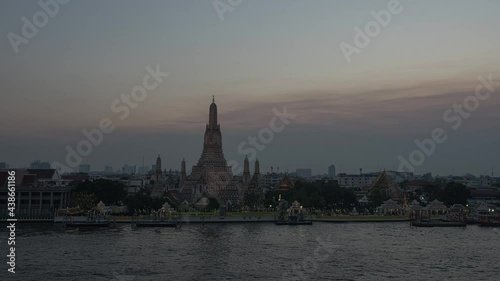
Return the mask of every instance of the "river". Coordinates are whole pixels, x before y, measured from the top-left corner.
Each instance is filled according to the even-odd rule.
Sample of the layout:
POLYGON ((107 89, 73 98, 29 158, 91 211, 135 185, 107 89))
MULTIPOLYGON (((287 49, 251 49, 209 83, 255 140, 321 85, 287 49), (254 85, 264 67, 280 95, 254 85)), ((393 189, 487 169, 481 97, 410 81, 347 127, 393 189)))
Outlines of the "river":
POLYGON ((166 280, 371 280, 500 280, 500 229, 471 226, 464 228, 411 228, 408 223, 317 223, 311 226, 277 226, 271 223, 195 224, 184 225, 181 229, 168 228, 156 229, 152 228, 134 229, 128 224, 118 224, 115 228, 100 230, 65 229, 62 225, 44 224, 18 224, 16 231, 16 274, 8 273, 5 263, 8 252, 7 239, 8 232, 4 226, 0 232, 3 262, 1 280, 166 280))

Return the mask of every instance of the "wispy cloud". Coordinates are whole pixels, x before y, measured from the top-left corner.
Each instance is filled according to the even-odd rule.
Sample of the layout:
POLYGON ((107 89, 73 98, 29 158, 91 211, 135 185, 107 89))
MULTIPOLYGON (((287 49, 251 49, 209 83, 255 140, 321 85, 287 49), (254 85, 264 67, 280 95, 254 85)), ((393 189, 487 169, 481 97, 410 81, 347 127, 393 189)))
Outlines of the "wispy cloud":
MULTIPOLYGON (((442 120, 442 112, 452 104, 461 102, 464 97, 471 94, 474 90, 472 81, 449 80, 441 82, 429 82, 416 85, 398 88, 375 89, 371 91, 361 91, 356 93, 342 94, 334 91, 320 90, 282 94, 264 99, 250 100, 244 100, 236 99, 230 96, 219 97, 219 114, 224 130, 248 131, 250 129, 259 128, 266 124, 272 114, 271 109, 286 103, 288 108, 299 116, 291 127, 324 130, 351 131, 351 129, 383 132, 389 134, 404 134, 425 131, 436 122, 442 120)), ((182 131, 199 131, 207 121, 208 111, 208 103, 201 106, 204 110, 193 111, 170 120, 161 122, 155 125, 165 130, 182 131)), ((482 106, 482 111, 474 121, 474 129, 488 129, 495 125, 491 122, 483 122, 487 119, 499 118, 500 114, 495 110, 500 103, 500 98, 492 98, 486 105, 482 106)))

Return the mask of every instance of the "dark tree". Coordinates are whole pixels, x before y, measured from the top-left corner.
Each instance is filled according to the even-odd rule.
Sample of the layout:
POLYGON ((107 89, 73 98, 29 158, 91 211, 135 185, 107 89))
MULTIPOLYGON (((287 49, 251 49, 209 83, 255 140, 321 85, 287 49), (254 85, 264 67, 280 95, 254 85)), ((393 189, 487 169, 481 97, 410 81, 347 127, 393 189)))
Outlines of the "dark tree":
POLYGON ((209 202, 207 206, 207 209, 210 210, 218 210, 220 206, 219 201, 218 203, 217 199, 213 198, 209 198, 209 202))
POLYGON ((464 205, 464 207, 467 203, 467 200, 470 196, 470 192, 465 185, 464 185, 460 183, 451 182, 449 183, 448 183, 444 189, 441 194, 441 200, 445 202, 447 205, 460 204, 464 205))
POLYGON ((379 188, 375 188, 368 197, 371 203, 371 207, 374 208, 379 206, 383 204, 382 203, 390 198, 390 195, 384 190, 379 188))
POLYGON ((108 180, 102 179, 97 179, 99 180, 81 182, 76 186, 75 192, 85 192, 90 194, 94 194, 97 200, 102 202, 107 205, 111 205, 123 203, 127 193, 125 185, 117 181, 108 180))
POLYGON ((98 201, 94 195, 94 194, 89 193, 81 191, 75 194, 74 199, 74 205, 79 207, 81 210, 88 211, 94 208, 98 202, 98 201))
POLYGON ((149 213, 153 210, 159 210, 166 201, 172 206, 171 202, 164 198, 151 198, 150 193, 146 190, 143 189, 133 196, 130 196, 125 199, 125 203, 132 214, 137 211, 149 213))
POLYGON ((255 206, 259 206, 260 204, 259 196, 254 192, 247 190, 244 195, 244 205, 245 205, 253 209, 255 206))
POLYGON ((355 194, 352 190, 340 187, 335 181, 323 182, 307 182, 298 180, 291 190, 281 192, 277 191, 268 192, 266 195, 265 206, 274 205, 281 193, 283 199, 284 199, 291 203, 297 201, 306 208, 329 209, 340 209, 346 211, 350 211, 357 203, 355 194))

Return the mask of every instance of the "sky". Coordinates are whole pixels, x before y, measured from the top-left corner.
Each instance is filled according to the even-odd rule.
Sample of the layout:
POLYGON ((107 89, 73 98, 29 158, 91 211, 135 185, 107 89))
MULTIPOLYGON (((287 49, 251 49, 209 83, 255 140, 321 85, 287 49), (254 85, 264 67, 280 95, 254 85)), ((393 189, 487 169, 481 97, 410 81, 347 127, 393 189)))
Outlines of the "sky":
POLYGON ((363 30, 374 21, 373 13, 389 12, 390 1, 267 0, 147 1, 116 0, 104 1, 72 1, 62 5, 28 38, 23 33, 24 17, 30 22, 43 10, 38 1, 0 1, 0 82, 2 86, 0 108, 0 162, 6 162, 12 167, 26 167, 35 159, 66 164, 67 146, 76 149, 79 142, 86 139, 82 132, 99 128, 100 121, 107 117, 115 127, 113 132, 103 134, 103 140, 80 162, 90 164, 92 170, 102 170, 106 164, 120 169, 124 164, 151 165, 160 153, 165 168, 179 169, 182 158, 186 159, 188 170, 200 158, 208 109, 214 95, 217 103, 226 159, 242 164, 245 154, 238 146, 248 148, 248 138, 269 130, 270 123, 283 108, 294 117, 256 152, 263 172, 279 166, 281 171, 311 167, 313 174, 326 173, 328 165, 335 164, 338 172, 352 173, 399 169, 403 158, 407 160, 413 155, 415 174, 431 172, 435 175, 491 174, 500 175, 500 110, 500 38, 498 34, 500 2, 482 0, 400 1, 397 13, 391 13, 391 19, 363 45, 355 43, 356 28, 363 30), (122 119, 112 108, 113 102, 142 84, 149 67, 169 74, 122 119), (414 142, 432 138, 435 129, 441 129, 447 138, 425 154, 414 142), (348 61, 341 48, 342 42, 358 49, 348 61), (453 109, 466 101, 471 102, 473 109, 461 115, 453 109), (478 85, 482 85, 483 100, 474 96, 478 85), (12 42, 13 34, 25 41, 12 42), (488 81, 490 75, 489 89, 478 78, 488 81))

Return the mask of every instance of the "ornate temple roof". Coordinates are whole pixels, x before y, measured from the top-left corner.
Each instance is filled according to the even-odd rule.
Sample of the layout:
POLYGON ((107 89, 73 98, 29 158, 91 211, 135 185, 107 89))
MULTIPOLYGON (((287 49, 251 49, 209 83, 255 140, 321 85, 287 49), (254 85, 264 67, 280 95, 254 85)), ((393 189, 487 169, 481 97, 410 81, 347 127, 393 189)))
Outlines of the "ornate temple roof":
POLYGON ((285 173, 278 187, 279 190, 288 190, 293 188, 294 186, 294 184, 288 176, 288 175, 289 174, 285 173))
POLYGON ((427 207, 428 209, 433 210, 445 210, 447 209, 446 205, 442 204, 444 203, 436 199, 429 203, 429 205, 427 207))
POLYGON ((382 209, 388 209, 399 210, 403 208, 397 203, 397 202, 392 199, 387 199, 389 200, 384 201, 382 205, 379 207, 382 209))
POLYGON ((403 198, 403 193, 399 186, 396 184, 386 172, 387 171, 382 171, 377 178, 372 184, 369 189, 369 193, 371 193, 376 189, 378 189, 386 191, 389 196, 393 199, 397 201, 401 201, 403 198))

